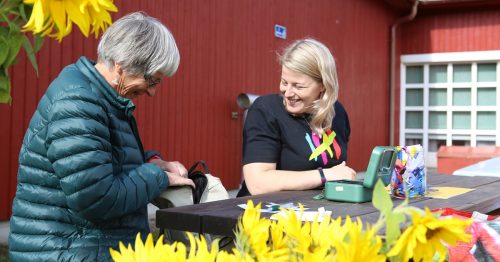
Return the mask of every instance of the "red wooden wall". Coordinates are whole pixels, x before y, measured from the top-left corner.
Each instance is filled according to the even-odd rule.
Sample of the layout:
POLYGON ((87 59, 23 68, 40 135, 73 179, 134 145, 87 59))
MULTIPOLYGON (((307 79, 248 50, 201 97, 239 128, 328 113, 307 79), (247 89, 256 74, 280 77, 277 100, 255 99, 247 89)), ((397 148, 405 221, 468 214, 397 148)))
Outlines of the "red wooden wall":
MULTIPOLYGON (((418 14, 414 20, 401 26, 399 30, 398 39, 400 49, 399 55, 447 52, 458 52, 475 51, 500 50, 500 7, 489 7, 487 8, 478 8, 463 10, 463 9, 437 13, 433 12, 425 12, 418 14)), ((400 93, 399 84, 399 66, 397 66, 396 77, 397 75, 396 102, 397 107, 396 114, 396 140, 399 140, 399 97, 400 93)))
POLYGON ((401 54, 411 54, 445 52, 480 51, 489 50, 500 50, 500 8, 494 8, 492 9, 465 10, 451 11, 437 15, 432 13, 428 14, 417 15, 414 21, 403 25, 401 31, 401 54))
MULTIPOLYGON (((278 92, 280 69, 276 61, 276 52, 293 40, 309 36, 324 42, 331 48, 338 64, 340 87, 340 97, 350 116, 352 132, 349 153, 349 165, 358 170, 365 170, 372 146, 388 144, 388 102, 389 28, 396 16, 384 1, 362 0, 351 1, 339 0, 306 0, 300 1, 278 0, 261 1, 243 0, 186 0, 182 1, 170 0, 130 1, 121 0, 115 2, 119 9, 116 18, 133 11, 142 10, 162 20, 173 32, 181 53, 181 65, 176 75, 163 81, 154 98, 141 98, 136 101, 137 109, 136 113, 142 138, 146 148, 159 150, 167 159, 180 161, 187 166, 199 159, 206 160, 213 173, 221 178, 225 186, 230 189, 238 188, 241 177, 240 167, 241 155, 242 110, 237 107, 236 96, 242 92, 261 94, 278 92), (288 32, 287 40, 274 38, 274 24, 286 25, 288 32), (233 120, 231 112, 238 112, 240 117, 233 120)), ((12 199, 15 193, 18 154, 26 128, 39 100, 49 83, 65 65, 72 63, 82 55, 95 59, 97 40, 83 37, 75 27, 73 33, 61 42, 47 40, 38 56, 40 70, 38 78, 23 53, 18 64, 12 69, 13 101, 11 105, 0 105, 0 140, 3 144, 0 148, 0 220, 9 219, 12 199)))

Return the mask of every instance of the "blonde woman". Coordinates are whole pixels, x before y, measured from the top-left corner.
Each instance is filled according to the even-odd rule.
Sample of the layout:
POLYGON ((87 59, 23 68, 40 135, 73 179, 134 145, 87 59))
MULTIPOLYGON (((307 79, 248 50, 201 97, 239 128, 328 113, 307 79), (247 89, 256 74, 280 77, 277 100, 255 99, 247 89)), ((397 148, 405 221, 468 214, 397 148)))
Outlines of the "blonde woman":
POLYGON ((338 93, 338 82, 334 58, 326 46, 315 39, 303 39, 294 42, 278 57, 282 68, 280 86, 280 93, 259 97, 248 111, 243 134, 243 170, 244 182, 237 196, 253 195, 286 190, 305 190, 319 187, 329 180, 354 179, 356 172, 346 165, 348 142, 350 131, 348 116, 342 104, 337 101, 338 93))

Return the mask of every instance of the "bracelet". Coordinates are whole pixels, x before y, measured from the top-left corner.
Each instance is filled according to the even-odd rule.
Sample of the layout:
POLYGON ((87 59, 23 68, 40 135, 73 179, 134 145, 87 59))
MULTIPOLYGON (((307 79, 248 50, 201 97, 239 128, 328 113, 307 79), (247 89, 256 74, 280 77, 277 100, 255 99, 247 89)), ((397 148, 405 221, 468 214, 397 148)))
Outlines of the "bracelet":
POLYGON ((322 167, 319 167, 318 170, 320 174, 322 186, 324 186, 327 181, 327 180, 324 174, 322 167))

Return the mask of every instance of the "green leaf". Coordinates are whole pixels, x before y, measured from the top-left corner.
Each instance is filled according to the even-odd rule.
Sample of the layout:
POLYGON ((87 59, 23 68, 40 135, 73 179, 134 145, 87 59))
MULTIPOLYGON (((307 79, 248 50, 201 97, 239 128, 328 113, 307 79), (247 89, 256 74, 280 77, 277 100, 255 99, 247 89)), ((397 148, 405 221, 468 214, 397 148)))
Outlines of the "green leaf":
POLYGON ((9 30, 11 34, 20 34, 20 30, 21 31, 20 27, 17 23, 9 21, 8 20, 9 30))
POLYGON ((31 63, 37 75, 38 75, 38 67, 36 58, 35 54, 35 50, 33 49, 29 40, 25 35, 23 35, 22 40, 22 44, 31 63))
POLYGON ((405 220, 405 215, 401 213, 392 213, 392 212, 387 216, 386 231, 386 241, 389 246, 392 246, 392 243, 396 241, 399 237, 401 234, 401 224, 406 221, 405 220))
POLYGON ((34 52, 37 53, 42 47, 44 42, 44 38, 38 34, 36 34, 33 36, 34 42, 34 52))
POLYGON ((3 65, 3 64, 7 58, 9 53, 9 48, 8 44, 5 39, 5 38, 2 37, 0 33, 0 66, 3 65))
MULTIPOLYGON (((8 14, 0 13, 0 17, 1 17, 3 22, 7 23, 8 27, 9 33, 14 34, 19 34, 20 30, 19 23, 19 16, 15 14, 12 15, 10 19, 8 16, 8 14)), ((2 27, 5 27, 5 25, 2 25, 2 27)))
POLYGON ((9 33, 8 29, 4 27, 0 27, 0 35, 7 36, 9 35, 9 33))
POLYGON ((31 15, 33 7, 33 5, 29 4, 22 4, 20 7, 20 14, 23 20, 27 22, 29 19, 29 18, 31 15))
POLYGON ((381 213, 387 216, 391 211, 393 207, 393 203, 390 197, 385 188, 384 184, 379 179, 377 182, 373 191, 373 195, 372 202, 373 206, 378 209, 381 213))
POLYGON ((29 16, 31 13, 31 8, 28 9, 28 6, 22 3, 21 2, 18 6, 19 15, 24 21, 28 21, 29 17, 29 16), (26 14, 30 13, 29 14, 29 15, 26 14))
POLYGON ((7 70, 1 70, 0 73, 0 103, 9 103, 11 102, 10 89, 10 80, 8 76, 5 72, 7 70))
POLYGON ((22 41, 22 37, 19 35, 15 35, 17 36, 12 36, 8 41, 9 49, 9 53, 7 58, 3 65, 7 68, 14 63, 21 47, 22 41))

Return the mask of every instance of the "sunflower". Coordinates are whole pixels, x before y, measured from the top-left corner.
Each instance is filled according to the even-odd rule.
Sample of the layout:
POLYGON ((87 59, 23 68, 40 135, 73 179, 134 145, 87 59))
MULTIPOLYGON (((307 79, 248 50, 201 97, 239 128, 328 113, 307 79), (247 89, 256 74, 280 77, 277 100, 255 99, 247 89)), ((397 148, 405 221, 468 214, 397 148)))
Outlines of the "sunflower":
POLYGON ((381 262, 386 261, 386 257, 381 252, 382 244, 382 240, 380 236, 376 235, 376 231, 374 227, 369 227, 364 231, 362 221, 358 218, 356 222, 351 221, 350 217, 348 215, 344 224, 342 227, 344 233, 342 241, 335 241, 334 244, 336 252, 336 261, 379 261, 381 262))
MULTIPOLYGON (((192 233, 188 232, 187 234, 190 241, 190 250, 189 255, 187 261, 215 261, 215 259, 219 250, 218 245, 219 240, 218 239, 213 242, 209 251, 208 244, 202 234, 200 237, 195 239, 192 233)), ((174 261, 179 261, 178 259, 174 261)))
POLYGON ((247 203, 247 207, 242 217, 238 223, 235 234, 236 240, 236 249, 242 254, 247 254, 257 260, 262 260, 269 255, 269 248, 267 244, 269 237, 270 220, 260 217, 261 213, 260 210, 261 206, 260 202, 256 207, 250 199, 247 203))
POLYGON ((284 231, 282 226, 278 225, 278 223, 274 221, 272 221, 270 227, 270 241, 269 245, 270 247, 269 256, 275 258, 273 259, 288 258, 289 255, 288 240, 288 239, 284 231))
POLYGON ((117 7, 113 4, 113 0, 23 0, 24 4, 33 5, 33 9, 30 17, 28 21, 23 27, 23 31, 32 31, 33 33, 56 38, 60 41, 71 32, 74 22, 86 38, 90 32, 95 34, 96 39, 100 31, 104 31, 108 26, 112 24, 112 20, 109 12, 117 12, 117 7))
POLYGON ((136 237, 135 246, 135 252, 129 244, 126 248, 122 242, 119 243, 119 251, 110 248, 110 254, 113 260, 117 262, 149 261, 163 261, 165 257, 171 259, 175 261, 186 261, 186 248, 183 243, 177 242, 171 245, 163 244, 163 234, 157 241, 156 245, 153 244, 153 239, 152 234, 149 234, 145 242, 143 243, 139 232, 136 237))
POLYGON ((437 251, 439 255, 440 261, 444 261, 447 252, 447 248, 443 243, 454 246, 458 241, 469 242, 472 236, 466 232, 466 228, 473 222, 471 219, 465 220, 450 217, 438 218, 426 206, 424 215, 416 211, 411 212, 412 223, 403 233, 394 246, 387 254, 388 257, 399 255, 402 261, 408 261, 411 257, 415 261, 427 261, 432 260, 437 251))
MULTIPOLYGON (((288 251, 287 255, 298 256, 302 256, 307 253, 311 242, 310 227, 310 223, 307 222, 303 223, 301 219, 293 209, 289 209, 287 210, 282 210, 283 215, 277 216, 277 228, 279 228, 286 234, 283 240, 286 244, 288 251)), ((301 213, 303 212, 303 208, 301 205, 301 213)))
POLYGON ((342 238, 342 233, 339 234, 341 227, 341 218, 337 217, 334 221, 330 216, 323 218, 322 222, 318 222, 318 217, 316 217, 314 221, 305 223, 304 228, 309 230, 309 233, 306 229, 303 233, 309 235, 308 239, 308 243, 305 243, 302 250, 300 250, 304 258, 304 261, 332 261, 334 257, 334 248, 333 243, 335 243, 337 239, 342 238))

